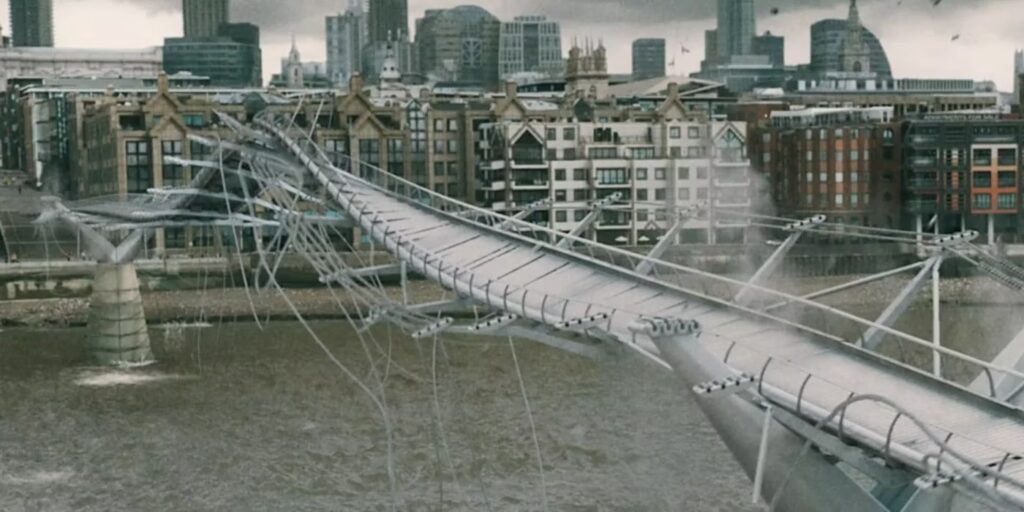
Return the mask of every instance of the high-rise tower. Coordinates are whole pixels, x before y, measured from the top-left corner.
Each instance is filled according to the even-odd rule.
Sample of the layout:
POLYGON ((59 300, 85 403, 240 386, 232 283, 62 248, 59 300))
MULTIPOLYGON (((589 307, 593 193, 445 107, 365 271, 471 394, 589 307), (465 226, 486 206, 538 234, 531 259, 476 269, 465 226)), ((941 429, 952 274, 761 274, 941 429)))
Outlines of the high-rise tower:
POLYGON ((752 41, 755 35, 756 29, 753 0, 718 0, 717 34, 717 58, 724 60, 733 55, 752 55, 752 41))
POLYGON ((229 22, 229 0, 183 0, 184 38, 189 39, 195 39, 213 37, 217 36, 221 25, 229 22))
POLYGON ((12 46, 19 47, 50 47, 54 46, 53 29, 53 13, 51 0, 10 0, 10 12, 11 40, 12 46))
POLYGON ((407 0, 370 0, 368 17, 369 43, 385 43, 391 40, 399 40, 402 33, 408 36, 408 11, 407 0))

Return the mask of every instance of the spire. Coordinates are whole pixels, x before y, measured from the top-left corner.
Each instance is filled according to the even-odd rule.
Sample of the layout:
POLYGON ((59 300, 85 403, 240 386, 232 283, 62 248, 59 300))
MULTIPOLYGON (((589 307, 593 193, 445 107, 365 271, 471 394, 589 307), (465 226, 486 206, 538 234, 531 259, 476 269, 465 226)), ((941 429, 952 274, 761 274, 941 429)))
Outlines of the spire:
POLYGON ((851 0, 849 9, 848 22, 851 25, 860 25, 859 11, 857 5, 857 0, 851 0))

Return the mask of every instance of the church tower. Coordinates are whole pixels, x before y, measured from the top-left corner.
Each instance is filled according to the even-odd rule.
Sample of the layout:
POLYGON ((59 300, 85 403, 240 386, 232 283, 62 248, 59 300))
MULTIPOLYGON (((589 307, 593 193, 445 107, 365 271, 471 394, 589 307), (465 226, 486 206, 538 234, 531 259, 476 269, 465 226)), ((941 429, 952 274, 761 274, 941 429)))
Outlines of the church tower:
POLYGON ((304 88, 304 72, 300 54, 297 48, 294 37, 292 38, 292 46, 284 67, 285 80, 288 88, 304 88))
POLYGON ((864 31, 861 24, 856 0, 851 0, 847 22, 847 33, 842 48, 842 71, 846 73, 865 74, 871 72, 870 59, 870 50, 863 38, 864 31))

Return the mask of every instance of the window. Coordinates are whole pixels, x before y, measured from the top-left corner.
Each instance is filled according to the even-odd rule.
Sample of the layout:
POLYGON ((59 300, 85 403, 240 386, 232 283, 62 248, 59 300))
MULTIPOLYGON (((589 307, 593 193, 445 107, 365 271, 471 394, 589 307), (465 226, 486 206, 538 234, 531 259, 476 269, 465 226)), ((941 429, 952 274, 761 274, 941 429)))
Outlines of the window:
POLYGON ((575 128, 564 128, 563 131, 563 139, 566 140, 574 140, 576 139, 576 135, 575 128))
POLYGON ((771 140, 771 133, 764 133, 762 136, 762 142, 766 145, 770 144, 771 140))
POLYGON ((645 168, 639 168, 635 170, 636 174, 636 179, 639 180, 647 180, 647 169, 645 168))
POLYGON ((859 203, 859 198, 858 193, 854 192, 850 194, 850 203, 851 207, 858 207, 859 203))
POLYGON ((828 180, 828 174, 825 172, 819 172, 818 178, 820 183, 826 183, 828 180))
POLYGON ((767 163, 771 162, 771 153, 765 151, 762 155, 762 162, 767 163))
POLYGON ((997 154, 997 161, 999 166, 1016 166, 1016 150, 1013 148, 999 148, 997 154))
POLYGON ((458 123, 457 119, 449 119, 447 122, 447 127, 449 132, 457 132, 458 130, 458 123))
POLYGON ((591 159, 613 159, 618 158, 618 153, 616 147, 598 147, 594 148, 589 148, 589 154, 591 159))
POLYGON ((974 209, 991 209, 992 205, 991 200, 991 194, 984 193, 982 194, 974 194, 974 209))
POLYGON ((184 171, 181 165, 168 163, 166 157, 181 157, 183 145, 181 141, 163 141, 161 144, 161 150, 163 159, 163 186, 170 186, 177 187, 185 185, 185 178, 184 171))
POLYGON ((666 189, 662 188, 656 188, 655 191, 654 197, 656 201, 662 201, 666 200, 667 196, 666 189))
POLYGON ((704 167, 698 167, 697 170, 697 179, 700 180, 704 180, 708 178, 708 168, 704 167))
POLYGON ((555 214, 555 218, 556 222, 567 222, 567 216, 568 218, 567 211, 565 210, 556 210, 555 214))
POLYGON ((656 168, 654 174, 654 178, 657 180, 662 180, 666 179, 666 169, 664 168, 656 168))
POLYGON ((203 127, 205 123, 204 118, 202 114, 184 114, 183 117, 184 124, 188 127, 197 128, 203 127))
POLYGON ((1000 171, 998 174, 998 186, 1001 188, 1005 188, 1016 187, 1016 172, 1010 171, 1000 171))
POLYGON ((688 138, 691 139, 699 139, 701 136, 701 131, 700 127, 688 127, 688 138))
POLYGON ((853 161, 859 161, 860 157, 859 151, 857 150, 851 150, 850 153, 850 160, 853 161))
POLYGON ((979 188, 988 188, 992 186, 992 172, 975 172, 973 175, 973 186, 979 188))
POLYGON ((814 160, 813 155, 813 151, 809 150, 807 151, 806 152, 806 161, 810 162, 814 160))
POLYGON ((435 119, 434 122, 434 131, 437 132, 443 132, 445 128, 445 121, 442 119, 435 119))
POLYGON ((589 189, 577 189, 573 191, 573 201, 587 201, 589 198, 589 189))
POLYGON ((1008 209, 1016 209, 1016 193, 1000 193, 997 197, 997 208, 1005 210, 1008 209))
POLYGON ((565 190, 556 190, 555 193, 555 201, 558 202, 566 202, 567 200, 567 191, 565 190))
POLYGON ((555 181, 565 181, 566 179, 566 173, 565 169, 555 169, 555 181))
POLYGON ((844 137, 844 130, 841 128, 836 128, 834 132, 835 134, 835 138, 840 139, 844 137))
POLYGON ((563 158, 566 160, 576 160, 576 149, 574 148, 566 148, 563 152, 563 158))
POLYGON ((690 169, 687 167, 681 167, 677 169, 677 175, 679 180, 690 180, 690 169))
POLYGON ((838 206, 843 206, 844 202, 844 198, 843 194, 836 194, 835 197, 835 205, 838 206))
POLYGON ((992 149, 974 149, 973 154, 973 159, 974 165, 983 166, 990 166, 992 163, 992 149))
POLYGON ((670 138, 674 139, 678 139, 681 138, 681 128, 677 126, 673 127, 670 127, 670 138))
POLYGON ((850 182, 853 183, 858 183, 859 181, 859 173, 855 171, 852 171, 850 175, 850 182))
POLYGON ((706 148, 701 146, 691 146, 687 148, 687 158, 702 158, 706 157, 707 153, 706 148))
POLYGON ((165 242, 165 247, 169 249, 183 249, 186 247, 185 232, 185 228, 181 227, 175 228, 165 228, 164 232, 165 242))
POLYGON ((377 139, 359 139, 359 154, 361 159, 368 164, 379 165, 380 161, 380 141, 377 139))
POLYGON ((835 151, 836 161, 838 161, 840 162, 844 160, 844 155, 842 151, 835 151))
POLYGON ((445 150, 445 140, 434 139, 434 154, 444 154, 445 150))
POLYGON ((587 181, 587 169, 573 169, 573 181, 587 181))
POLYGON ((646 222, 648 219, 649 214, 647 210, 638 210, 636 213, 636 220, 639 222, 646 222))
POLYGON ((550 161, 553 160, 557 160, 557 149, 551 148, 550 148, 545 151, 546 159, 550 161))
POLYGON ((841 172, 836 172, 835 175, 835 182, 838 183, 842 183, 844 180, 844 174, 841 172))
POLYGON ((575 221, 578 222, 582 221, 587 215, 589 211, 583 210, 575 210, 573 216, 575 221))
POLYGON ((631 159, 637 159, 641 160, 648 159, 655 159, 655 149, 652 147, 633 147, 629 149, 631 159))
POLYGON ((681 158, 682 154, 681 152, 681 148, 673 146, 674 147, 670 147, 670 157, 673 158, 681 158))
POLYGON ((690 198, 690 190, 686 188, 681 188, 677 190, 678 194, 677 199, 681 201, 688 201, 690 198))
POLYGON ((446 162, 434 162, 434 176, 444 176, 446 173, 446 162))
POLYGON ((405 165, 404 139, 398 138, 389 138, 387 141, 387 155, 388 171, 398 175, 404 175, 405 165))
POLYGON ((143 193, 153 186, 153 181, 150 159, 149 145, 147 141, 125 141, 127 181, 127 193, 143 193))
POLYGON ((596 169, 596 180, 599 185, 607 185, 612 184, 616 185, 629 183, 629 172, 625 169, 618 168, 614 169, 596 169))
POLYGON ((828 160, 828 152, 825 150, 821 150, 819 153, 819 160, 824 161, 828 160))
POLYGON ((547 128, 546 131, 546 140, 550 141, 554 141, 557 140, 557 129, 553 128, 547 128))
POLYGON ((641 188, 636 190, 636 199, 639 201, 644 201, 648 200, 648 190, 644 188, 641 188))
POLYGON ((447 141, 447 149, 449 154, 457 154, 458 152, 458 141, 454 139, 452 139, 447 141))
MULTIPOLYGON (((332 164, 337 167, 343 167, 343 162, 347 161, 345 157, 347 152, 347 140, 339 139, 329 139, 324 141, 324 150, 332 164)), ((196 157, 194 142, 193 143, 192 157, 196 157)))

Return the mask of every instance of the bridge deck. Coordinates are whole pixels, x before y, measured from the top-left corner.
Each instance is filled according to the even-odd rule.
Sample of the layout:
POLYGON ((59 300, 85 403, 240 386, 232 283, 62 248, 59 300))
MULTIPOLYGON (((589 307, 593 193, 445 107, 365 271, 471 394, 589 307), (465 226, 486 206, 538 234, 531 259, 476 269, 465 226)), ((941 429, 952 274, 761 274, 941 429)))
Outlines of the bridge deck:
POLYGON ((845 437, 903 462, 925 468, 922 457, 946 451, 964 456, 1024 479, 1024 463, 1017 454, 1024 454, 1024 415, 1020 410, 992 401, 851 346, 820 338, 775 322, 710 303, 667 284, 569 252, 435 210, 351 180, 350 189, 357 201, 347 209, 355 218, 380 216, 373 221, 375 237, 428 277, 464 295, 471 295, 503 310, 549 324, 606 312, 611 318, 599 327, 628 345, 657 358, 654 342, 629 332, 628 325, 642 315, 689 318, 702 322, 706 347, 737 371, 763 377, 762 390, 766 396, 814 422, 823 418, 852 395, 883 395, 928 425, 939 444, 894 409, 878 403, 858 402, 840 416, 845 437))

